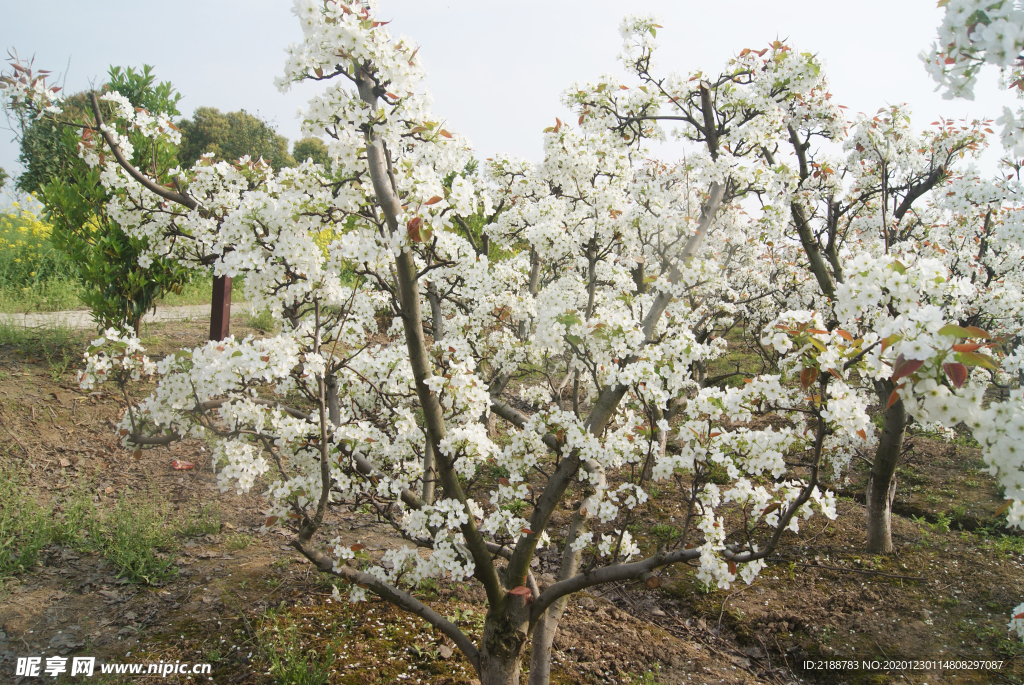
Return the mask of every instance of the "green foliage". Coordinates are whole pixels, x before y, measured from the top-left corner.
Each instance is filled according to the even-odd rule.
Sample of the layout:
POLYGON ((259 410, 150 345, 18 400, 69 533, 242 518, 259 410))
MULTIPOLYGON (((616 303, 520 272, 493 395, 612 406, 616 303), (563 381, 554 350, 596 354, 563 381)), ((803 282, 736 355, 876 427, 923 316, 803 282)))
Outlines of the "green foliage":
POLYGON ((9 174, 0 166, 0 189, 4 186, 9 178, 9 174))
POLYGON ((179 534, 185 537, 196 537, 208 534, 215 534, 219 532, 221 524, 219 511, 213 505, 205 505, 200 510, 190 512, 179 525, 178 530, 179 534))
POLYGON ((255 160, 262 157, 276 169, 295 165, 295 161, 288 152, 288 142, 286 138, 278 134, 270 123, 243 110, 235 112, 223 113, 213 107, 198 107, 191 119, 182 120, 178 125, 183 136, 179 152, 179 159, 183 167, 192 166, 204 153, 213 152, 216 160, 233 162, 246 155, 255 160))
POLYGON ((302 638, 296 625, 291 625, 285 620, 279 620, 272 611, 268 615, 267 626, 256 635, 259 650, 270 665, 268 671, 278 685, 324 685, 328 682, 334 658, 334 651, 331 646, 320 656, 315 650, 303 651, 302 638))
MULTIPOLYGON (((85 286, 80 299, 91 309, 99 327, 132 327, 138 332, 142 316, 167 292, 180 291, 182 284, 188 281, 190 272, 173 260, 156 260, 145 269, 139 265, 139 258, 145 248, 145 242, 128 236, 108 217, 106 207, 111 198, 100 182, 100 169, 89 167, 76 155, 80 139, 74 127, 57 128, 60 148, 39 176, 30 179, 32 184, 39 184, 38 196, 46 208, 52 228, 51 240, 56 247, 70 257, 78 266, 79 275, 85 286)), ((136 107, 176 116, 180 96, 169 82, 157 83, 151 67, 147 64, 141 71, 111 67, 106 88, 120 91, 136 107)), ((129 136, 134 149, 132 163, 145 169, 157 182, 170 184, 169 170, 177 166, 177 149, 169 143, 148 138, 136 133, 129 136)), ((78 120, 93 123, 92 115, 81 115, 78 120)), ((27 135, 23 137, 23 154, 36 154, 24 147, 27 135)))
POLYGON ((46 511, 26 494, 21 485, 23 478, 21 474, 9 469, 0 469, 0 578, 8 577, 28 570, 35 566, 39 552, 50 543, 51 535, 49 517, 46 511))
POLYGON ((43 361, 48 365, 50 374, 56 378, 63 376, 75 363, 81 359, 82 348, 88 337, 81 331, 58 325, 43 327, 27 327, 14 323, 0 322, 0 346, 8 347, 29 358, 43 361))
POLYGON ((650 528, 650 532, 653 537, 662 542, 667 543, 675 539, 679 534, 679 530, 673 526, 665 524, 656 524, 650 528))
MULTIPOLYGON (((63 140, 63 128, 57 123, 47 118, 27 120, 21 117, 17 122, 19 143, 19 159, 24 171, 18 176, 15 187, 20 191, 27 194, 38 193, 51 180, 62 175, 67 168, 76 164, 78 157, 77 147, 68 147, 63 140)), ((68 121, 93 120, 87 93, 72 94, 62 102, 63 113, 62 118, 68 121)), ((20 112, 14 112, 20 117, 20 112)))
POLYGON ((153 503, 149 498, 138 498, 130 499, 123 495, 102 523, 102 535, 97 542, 103 556, 115 566, 118 577, 125 577, 132 581, 152 585, 172 578, 176 573, 172 551, 174 544, 172 533, 168 527, 166 510, 153 503))
POLYGON ((321 139, 313 137, 307 137, 299 140, 294 143, 292 155, 296 163, 301 163, 309 159, 313 162, 322 166, 326 166, 329 160, 327 146, 321 139))

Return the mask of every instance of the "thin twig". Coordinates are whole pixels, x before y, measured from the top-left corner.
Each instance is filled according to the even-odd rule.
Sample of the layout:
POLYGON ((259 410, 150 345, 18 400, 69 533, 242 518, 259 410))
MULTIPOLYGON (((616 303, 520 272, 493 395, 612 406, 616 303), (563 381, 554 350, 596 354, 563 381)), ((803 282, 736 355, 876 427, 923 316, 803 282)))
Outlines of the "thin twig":
POLYGON ((872 575, 904 580, 924 581, 926 579, 922 577, 916 577, 891 574, 878 571, 862 570, 858 569, 838 567, 813 564, 809 564, 798 562, 791 562, 803 567, 810 568, 814 568, 838 571, 858 573, 866 575, 872 575))
POLYGON ((29 452, 24 445, 10 429, 4 426, 4 428, 12 437, 18 445, 22 448, 25 453, 26 457, 30 457, 29 452))

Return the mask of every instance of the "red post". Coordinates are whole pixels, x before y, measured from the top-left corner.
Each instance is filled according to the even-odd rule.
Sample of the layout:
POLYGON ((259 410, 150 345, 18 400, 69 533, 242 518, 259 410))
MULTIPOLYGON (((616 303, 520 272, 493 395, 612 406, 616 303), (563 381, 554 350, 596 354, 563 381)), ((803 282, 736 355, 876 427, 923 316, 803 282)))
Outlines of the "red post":
POLYGON ((222 340, 229 336, 232 279, 224 276, 215 276, 213 282, 213 289, 209 340, 222 340))

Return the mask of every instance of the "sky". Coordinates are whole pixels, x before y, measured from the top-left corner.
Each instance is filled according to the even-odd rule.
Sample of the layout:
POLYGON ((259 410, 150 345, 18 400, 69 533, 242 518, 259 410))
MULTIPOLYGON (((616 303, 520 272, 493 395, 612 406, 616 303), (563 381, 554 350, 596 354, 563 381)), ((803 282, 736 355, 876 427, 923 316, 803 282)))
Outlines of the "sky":
MULTIPOLYGON (((543 129, 565 114, 559 94, 576 81, 594 80, 604 73, 623 73, 616 59, 621 47, 618 24, 629 13, 653 14, 659 18, 657 65, 660 71, 715 73, 742 48, 759 49, 775 39, 783 39, 796 50, 815 52, 824 62, 835 101, 855 112, 873 113, 888 104, 911 103, 915 127, 924 128, 937 118, 996 118, 1010 98, 996 88, 994 71, 981 81, 975 102, 942 99, 917 56, 933 42, 942 14, 934 0, 721 0, 712 3, 689 0, 632 0, 618 3, 601 0, 380 0, 380 18, 392 20, 393 34, 409 36, 420 45, 436 114, 469 138, 481 159, 502 152, 540 161, 543 129)), ((296 115, 319 86, 308 83, 281 95, 272 82, 283 70, 285 46, 302 38, 289 0, 181 0, 171 3, 146 0, 34 0, 30 2, 5 2, 0 44, 26 58, 35 55, 35 66, 66 75, 65 92, 75 92, 101 82, 109 65, 136 66, 152 64, 159 79, 170 80, 184 97, 178 107, 186 117, 199 105, 258 113, 292 141, 301 136, 296 115)), ((9 130, 0 130, 0 167, 18 173, 17 146, 9 130)), ((670 147, 660 152, 667 158, 680 153, 670 147)))

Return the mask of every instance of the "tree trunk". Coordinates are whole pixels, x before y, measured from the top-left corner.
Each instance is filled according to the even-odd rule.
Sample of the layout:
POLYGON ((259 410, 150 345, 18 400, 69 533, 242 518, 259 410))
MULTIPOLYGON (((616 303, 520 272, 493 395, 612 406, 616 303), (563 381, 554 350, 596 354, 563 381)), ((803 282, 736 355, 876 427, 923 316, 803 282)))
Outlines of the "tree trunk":
POLYGON ((561 617, 568 602, 568 595, 553 602, 537 622, 534 628, 531 649, 531 664, 529 678, 529 685, 549 685, 553 643, 561 617))
MULTIPOLYGON (((553 641, 569 597, 566 595, 553 602, 542 615, 535 625, 533 634, 529 685, 549 685, 553 641)), ((571 546, 579 536, 587 531, 588 525, 587 517, 579 513, 587 507, 596 508, 596 503, 592 503, 592 493, 574 514, 564 544, 559 572, 555 581, 563 581, 577 574, 583 550, 574 551, 571 546)))
MULTIPOLYGON (((891 533, 891 508, 896 489, 895 471, 900 457, 907 423, 907 414, 903 401, 897 401, 885 412, 882 432, 870 472, 866 494, 867 524, 867 551, 873 553, 889 553, 894 550, 891 533)), ((887 402, 893 386, 887 382, 878 386, 884 391, 879 393, 883 402, 887 402)))
POLYGON ((434 454, 432 442, 427 438, 425 442, 424 457, 424 470, 423 479, 422 498, 425 504, 430 505, 434 504, 436 481, 436 474, 435 470, 436 462, 434 454))
POLYGON ((485 623, 481 641, 480 660, 480 677, 481 685, 520 685, 521 666, 526 644, 528 621, 528 606, 521 599, 509 597, 505 600, 519 605, 514 607, 506 607, 502 613, 495 615, 495 607, 489 612, 485 623))

